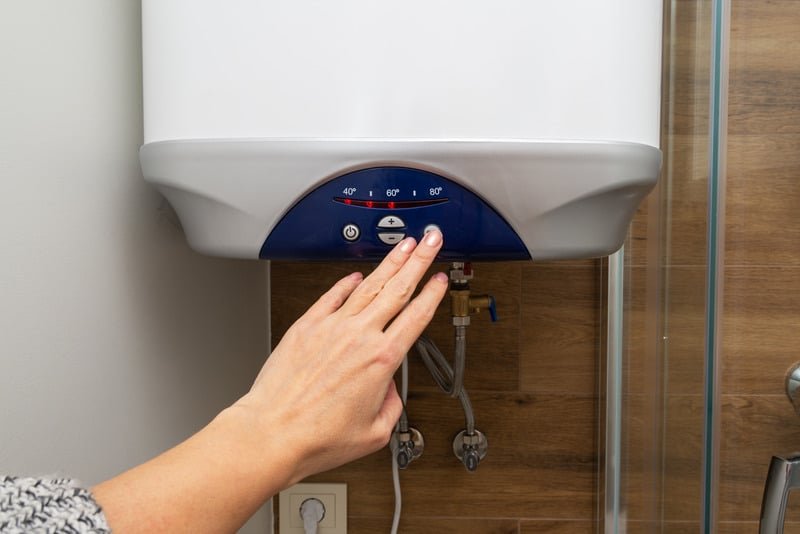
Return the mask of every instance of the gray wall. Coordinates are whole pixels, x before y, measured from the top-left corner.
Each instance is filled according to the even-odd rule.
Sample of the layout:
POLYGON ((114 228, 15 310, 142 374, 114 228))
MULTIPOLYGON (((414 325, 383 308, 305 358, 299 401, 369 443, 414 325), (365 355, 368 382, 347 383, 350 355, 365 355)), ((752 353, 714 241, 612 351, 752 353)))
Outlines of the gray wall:
MULTIPOLYGON (((140 6, 137 0, 73 0, 69 2, 34 0, 1 0, 0 5, 0 473, 28 474, 63 473, 92 484, 149 458, 188 436, 246 391, 268 350, 267 270, 264 264, 207 258, 190 251, 176 222, 160 196, 142 181, 136 156, 142 137, 140 30, 140 6)), ((267 532, 263 522, 250 532, 267 532)))

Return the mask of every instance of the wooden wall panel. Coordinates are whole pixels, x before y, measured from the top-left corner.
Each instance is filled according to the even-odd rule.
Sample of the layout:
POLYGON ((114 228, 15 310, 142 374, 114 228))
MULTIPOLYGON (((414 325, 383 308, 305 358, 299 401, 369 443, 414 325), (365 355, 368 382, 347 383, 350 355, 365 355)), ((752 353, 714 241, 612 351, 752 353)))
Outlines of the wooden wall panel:
POLYGON ((525 357, 521 359, 519 377, 521 390, 531 392, 572 393, 582 395, 594 395, 598 389, 598 358, 601 318, 605 311, 601 309, 598 297, 601 290, 599 260, 588 260, 584 262, 566 265, 530 263, 522 267, 522 291, 523 299, 521 313, 521 349, 525 357))
MULTIPOLYGON (((517 532, 523 519, 522 532, 585 532, 595 517, 598 459, 597 339, 599 315, 599 265, 598 261, 540 264, 510 263, 474 264, 473 291, 491 293, 497 298, 499 321, 491 324, 487 314, 474 317, 467 334, 468 355, 466 384, 475 409, 477 425, 489 437, 489 454, 476 473, 467 473, 452 453, 452 437, 465 426, 459 404, 439 391, 416 356, 410 359, 409 417, 412 425, 422 430, 427 444, 424 455, 401 475, 403 487, 403 519, 400 532, 418 533, 461 532, 472 534, 517 532)), ((347 482, 351 532, 384 532, 389 530, 393 508, 390 457, 387 449, 335 470, 312 477, 308 481, 347 482)), ((273 344, 277 343, 290 324, 336 280, 355 270, 364 270, 364 265, 281 263, 272 263, 273 344)), ((446 299, 427 331, 448 357, 452 350, 449 304, 446 299)))
MULTIPOLYGON (((756 531, 763 486, 771 455, 790 453, 800 447, 800 422, 782 392, 785 368, 800 358, 800 168, 800 42, 797 38, 797 28, 800 23, 800 3, 789 0, 761 2, 733 0, 728 131, 728 164, 722 378, 723 397, 720 494, 721 531, 733 533, 756 531)), ((800 517, 800 500, 792 501, 787 519, 795 521, 800 517)), ((800 532, 796 522, 786 530, 800 532)))
MULTIPOLYGON (((752 534, 758 532, 759 524, 757 521, 741 522, 725 521, 719 523, 718 528, 719 534, 752 534)), ((784 534, 800 534, 800 523, 792 522, 786 522, 784 525, 784 534)))
POLYGON ((722 432, 720 450, 720 516, 721 520, 742 521, 758 520, 766 475, 772 455, 793 453, 800 443, 800 423, 790 404, 781 395, 723 395, 722 410, 722 432))
POLYGON ((703 428, 705 411, 704 396, 700 395, 669 395, 665 407, 665 437, 663 465, 664 472, 663 501, 663 513, 666 521, 699 521, 701 517, 701 476, 703 464, 703 428))
POLYGON ((539 521, 522 521, 520 524, 520 534, 591 534, 598 531, 598 525, 593 521, 563 521, 541 520, 539 521))
MULTIPOLYGON (((726 231, 726 259, 728 267, 789 265, 800 267, 800 216, 797 211, 800 198, 800 131, 795 134, 778 133, 782 127, 776 123, 771 129, 764 125, 762 133, 746 134, 731 134, 729 142, 726 231)), ((751 121, 747 115, 729 118, 732 124, 751 121)), ((773 111, 777 123, 783 112, 777 105, 773 111)), ((797 102, 785 102, 784 107, 800 107, 800 95, 797 102)), ((751 86, 747 90, 757 90, 751 86)), ((759 121, 767 120, 762 116, 759 121)))
MULTIPOLYGON (((421 533, 429 532, 439 534, 519 534, 519 524, 518 520, 500 519, 466 519, 455 517, 435 517, 427 518, 405 517, 401 519, 400 532, 421 533)), ((350 517, 348 527, 348 534, 367 534, 386 533, 390 531, 391 523, 391 518, 363 517, 350 517)))
POLYGON ((761 394, 782 395, 784 391, 783 377, 788 367, 800 358, 800 267, 776 266, 755 267, 730 267, 726 269, 725 282, 725 307, 723 331, 724 335, 722 378, 723 391, 727 394, 761 394))
MULTIPOLYGON (((468 361, 468 372, 465 378, 465 384, 468 390, 479 389, 490 391, 518 391, 520 356, 520 308, 523 295, 521 288, 522 263, 516 262, 498 264, 474 264, 475 277, 470 286, 474 294, 492 294, 496 299, 498 322, 492 323, 487 311, 472 317, 467 333, 468 361)), ((449 301, 446 297, 426 333, 434 340, 445 355, 451 355, 453 351, 453 332, 449 301)), ((419 358, 412 358, 410 369, 411 382, 420 386, 427 385, 435 389, 435 384, 419 358)), ((438 270, 447 272, 448 265, 437 265, 438 270)))

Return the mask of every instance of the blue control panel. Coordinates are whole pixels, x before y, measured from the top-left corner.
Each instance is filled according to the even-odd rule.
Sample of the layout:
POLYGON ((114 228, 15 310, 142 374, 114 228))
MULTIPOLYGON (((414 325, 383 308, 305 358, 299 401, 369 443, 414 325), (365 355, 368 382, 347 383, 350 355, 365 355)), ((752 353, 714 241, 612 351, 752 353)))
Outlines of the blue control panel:
POLYGON ((529 260, 530 256, 524 244, 508 224, 491 206, 463 186, 434 173, 406 167, 374 167, 344 174, 321 185, 296 203, 273 229, 262 246, 259 257, 263 259, 373 261, 380 261, 393 246, 408 235, 420 239, 427 230, 436 227, 444 233, 444 245, 438 256, 438 261, 456 261, 529 260))

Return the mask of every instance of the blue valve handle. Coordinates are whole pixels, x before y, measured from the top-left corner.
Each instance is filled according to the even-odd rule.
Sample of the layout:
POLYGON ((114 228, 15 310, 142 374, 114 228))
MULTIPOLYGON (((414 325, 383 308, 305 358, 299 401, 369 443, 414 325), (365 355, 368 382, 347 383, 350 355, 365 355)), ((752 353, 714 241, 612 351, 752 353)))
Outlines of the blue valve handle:
POLYGON ((493 296, 489 296, 489 300, 490 304, 488 310, 489 308, 489 312, 490 316, 492 322, 497 322, 498 318, 496 308, 496 302, 494 297, 493 296))

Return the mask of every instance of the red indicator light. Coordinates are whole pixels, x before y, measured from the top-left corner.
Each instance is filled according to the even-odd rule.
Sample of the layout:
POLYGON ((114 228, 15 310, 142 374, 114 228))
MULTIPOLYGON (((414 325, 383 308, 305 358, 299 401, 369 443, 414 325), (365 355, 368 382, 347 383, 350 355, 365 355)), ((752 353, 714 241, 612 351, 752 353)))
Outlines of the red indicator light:
POLYGON ((448 202, 449 198, 441 198, 421 200, 384 201, 379 201, 338 197, 334 197, 333 201, 350 206, 363 207, 375 209, 399 209, 414 208, 430 206, 448 202))

